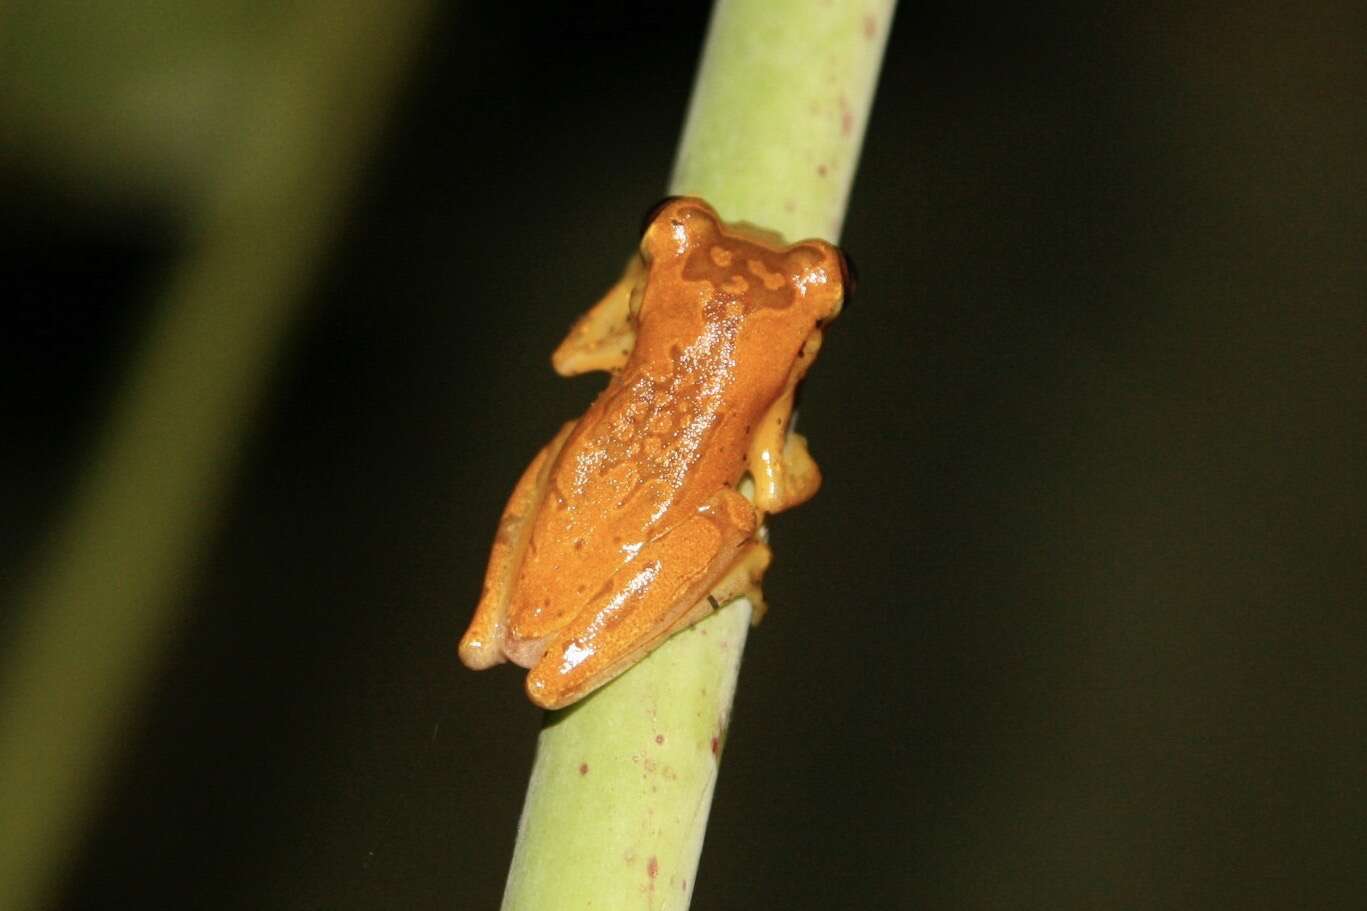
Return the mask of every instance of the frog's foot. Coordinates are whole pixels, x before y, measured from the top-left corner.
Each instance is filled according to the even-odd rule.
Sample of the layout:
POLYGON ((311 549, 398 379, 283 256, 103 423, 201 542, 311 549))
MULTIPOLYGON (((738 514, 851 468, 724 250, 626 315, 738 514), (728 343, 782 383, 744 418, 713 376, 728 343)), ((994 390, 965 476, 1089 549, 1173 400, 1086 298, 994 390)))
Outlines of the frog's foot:
POLYGON ((731 572, 739 554, 755 534, 756 518, 754 506, 736 491, 727 489, 713 496, 700 510, 663 535, 643 546, 634 558, 613 576, 603 594, 588 604, 573 620, 553 637, 527 677, 526 688, 532 701, 551 710, 567 705, 620 674, 673 633, 700 619, 713 609, 707 595, 715 589, 740 594, 753 581, 731 572))
POLYGON ((510 591, 515 574, 522 561, 529 537, 529 522, 542 499, 548 482, 550 467, 575 425, 570 421, 536 456, 518 481, 505 508, 492 546, 482 594, 471 623, 458 646, 461 661, 472 669, 480 670, 505 662, 506 656, 503 649, 510 591))

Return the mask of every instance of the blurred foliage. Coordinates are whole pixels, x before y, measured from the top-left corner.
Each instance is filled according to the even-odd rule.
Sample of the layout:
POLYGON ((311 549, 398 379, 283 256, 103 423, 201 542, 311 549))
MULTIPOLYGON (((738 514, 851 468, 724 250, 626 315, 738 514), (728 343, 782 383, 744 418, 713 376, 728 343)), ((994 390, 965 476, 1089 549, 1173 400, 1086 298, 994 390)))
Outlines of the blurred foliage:
POLYGON ((10 38, 24 47, 22 74, 6 111, 28 130, 33 175, 59 181, 68 174, 91 196, 130 194, 177 207, 192 223, 184 256, 167 277, 145 337, 135 346, 102 431, 95 435, 81 476, 19 590, 0 669, 0 885, 0 909, 35 907, 54 888, 119 757, 125 732, 180 622, 183 594, 217 518, 244 438, 284 338, 382 113, 386 110, 425 9, 414 3, 320 2, 291 6, 291 16, 262 15, 250 4, 224 19, 223 8, 99 5, 84 18, 65 5, 26 8, 10 38), (67 153, 47 159, 47 147, 67 153))
POLYGON ((155 199, 158 203, 181 209, 202 196, 266 84, 262 79, 280 53, 279 43, 292 37, 302 20, 314 14, 310 5, 239 0, 140 0, 82 3, 12 0, 0 8, 0 59, 5 59, 5 79, 0 82, 0 134, 5 137, 6 166, 72 184, 80 192, 100 197, 155 199))

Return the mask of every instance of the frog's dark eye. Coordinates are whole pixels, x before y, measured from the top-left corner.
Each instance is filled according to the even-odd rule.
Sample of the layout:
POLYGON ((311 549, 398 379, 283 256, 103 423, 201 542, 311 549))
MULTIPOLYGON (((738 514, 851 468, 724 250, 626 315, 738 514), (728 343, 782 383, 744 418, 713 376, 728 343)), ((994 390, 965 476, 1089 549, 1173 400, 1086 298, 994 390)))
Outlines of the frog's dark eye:
POLYGON ((846 251, 840 249, 839 254, 842 276, 842 286, 843 298, 842 307, 848 306, 856 291, 858 284, 858 276, 854 261, 846 251))
POLYGON ((641 222, 639 234, 643 236, 658 215, 666 206, 675 201, 683 198, 683 197, 675 195, 665 197, 650 207, 644 215, 641 222))

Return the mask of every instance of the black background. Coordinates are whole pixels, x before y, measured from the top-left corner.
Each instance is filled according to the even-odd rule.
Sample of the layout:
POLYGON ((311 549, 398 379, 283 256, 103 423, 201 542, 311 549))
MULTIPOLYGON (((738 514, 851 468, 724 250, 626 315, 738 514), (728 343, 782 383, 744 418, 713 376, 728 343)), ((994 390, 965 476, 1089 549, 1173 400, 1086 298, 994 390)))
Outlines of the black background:
MULTIPOLYGON (((842 241, 860 266, 860 294, 835 326, 804 393, 801 423, 827 479, 816 500, 774 521, 769 619, 751 636, 695 897, 694 908, 1359 907, 1367 898, 1362 526, 1367 308, 1363 11, 1353 4, 1292 10, 1029 5, 1007 13, 908 3, 899 10, 842 241)), ((454 659, 503 500, 527 459, 602 383, 555 378, 547 356, 576 314, 612 280, 646 210, 665 190, 707 10, 597 1, 561 13, 496 3, 443 14, 432 28, 251 428, 228 508, 182 602, 182 620, 64 889, 65 907, 495 908, 540 720, 512 670, 470 674, 454 659)), ((0 368, 19 446, 6 446, 4 543, 15 568, 27 564, 59 511, 166 270, 184 246, 173 221, 137 204, 93 207, 40 181, 23 183, 0 219, 24 237, 0 368)))

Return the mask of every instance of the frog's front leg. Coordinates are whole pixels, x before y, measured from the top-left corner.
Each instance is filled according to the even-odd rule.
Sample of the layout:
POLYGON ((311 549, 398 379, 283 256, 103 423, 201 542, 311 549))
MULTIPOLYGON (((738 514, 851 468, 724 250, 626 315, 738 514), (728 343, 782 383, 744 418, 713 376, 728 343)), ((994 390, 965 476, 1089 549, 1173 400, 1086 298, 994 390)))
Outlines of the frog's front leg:
POLYGON ((632 312, 632 297, 645 278, 646 268, 640 255, 632 255, 621 277, 605 295, 578 320, 552 356, 553 368, 563 376, 573 376, 596 370, 615 372, 622 368, 635 344, 635 324, 632 312))
POLYGON ((820 348, 822 337, 820 330, 814 330, 805 342, 791 369, 783 391, 766 412, 752 440, 748 462, 755 484, 755 503, 763 513, 779 512, 804 502, 815 494, 821 483, 821 472, 808 450, 805 438, 791 429, 796 388, 810 366, 820 348))
MULTIPOLYGON (((620 674, 668 636, 694 622, 714 608, 707 596, 719 582, 725 581, 742 593, 752 580, 731 577, 730 571, 755 533, 757 521, 754 506, 736 491, 727 488, 712 496, 704 506, 664 534, 645 544, 631 561, 615 573, 604 590, 551 639, 544 653, 527 676, 526 687, 532 701, 548 709, 562 707, 620 674)), ((760 560, 759 573, 767 560, 760 560)))
POLYGON ((483 591, 470 626, 462 638, 459 647, 459 655, 463 663, 477 671, 506 661, 503 645, 511 586, 524 555, 529 537, 530 522, 543 498, 549 477, 549 469, 576 423, 568 422, 531 462, 516 484, 503 513, 491 550, 483 591))

